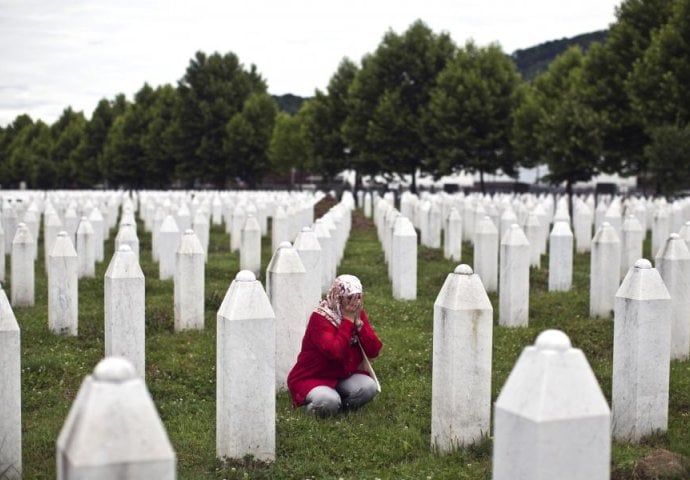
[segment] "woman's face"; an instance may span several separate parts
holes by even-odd
[[[342,297],[341,303],[341,307],[343,310],[350,311],[361,310],[363,307],[363,297],[361,293],[357,293],[359,294],[346,295]]]

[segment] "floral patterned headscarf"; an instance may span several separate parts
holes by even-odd
[[[342,320],[341,303],[343,297],[363,293],[362,285],[360,281],[356,276],[346,274],[337,276],[326,295],[326,298],[320,302],[315,311],[323,316],[331,322],[334,326],[339,327]]]

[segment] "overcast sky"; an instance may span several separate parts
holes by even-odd
[[[22,112],[52,124],[67,105],[83,111],[88,118],[101,98],[113,99],[117,93],[125,93],[129,99],[146,82],[155,87],[166,83],[177,84],[195,52],[235,52],[246,67],[253,63],[267,81],[269,93],[311,96],[316,88],[324,89],[343,56],[359,62],[363,55],[375,50],[387,30],[403,33],[416,19],[421,19],[435,32],[447,31],[456,43],[462,44],[471,37],[480,45],[498,41],[507,53],[551,40],[606,28],[615,20],[615,8],[621,1],[601,0],[560,1],[554,0],[347,0],[256,0],[252,1],[212,0],[0,0],[0,127],[9,124]]]

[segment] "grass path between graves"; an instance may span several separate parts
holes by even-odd
[[[173,333],[173,283],[158,280],[158,267],[151,259],[150,236],[139,223],[141,262],[146,278],[146,381],[177,454],[179,479],[491,479],[491,439],[442,457],[430,452],[430,421],[433,303],[448,273],[457,265],[444,259],[441,250],[419,248],[417,301],[397,301],[392,298],[383,253],[372,224],[359,217],[350,237],[339,272],[359,275],[365,288],[365,306],[385,348],[374,364],[382,384],[382,393],[363,410],[330,420],[307,419],[300,410],[292,410],[288,393],[279,392],[277,404],[277,457],[275,463],[223,462],[215,459],[215,315],[229,285],[239,269],[238,253],[229,253],[229,239],[221,226],[212,226],[206,277],[206,330],[199,332]],[[52,336],[47,329],[47,291],[42,249],[36,265],[36,307],[14,309],[22,332],[22,407],[24,479],[55,479],[55,443],[80,384],[103,356],[103,277],[112,254],[114,231],[106,246],[106,262],[98,265],[96,278],[79,281],[79,337]],[[565,293],[547,293],[548,256],[542,259],[542,269],[531,271],[530,327],[515,329],[494,326],[492,396],[494,402],[523,347],[532,344],[538,333],[547,328],[559,328],[568,334],[574,346],[584,351],[608,400],[611,393],[612,321],[588,318],[589,276],[589,255],[575,255],[573,291]],[[642,478],[638,462],[661,447],[690,457],[690,362],[672,362],[668,433],[648,439],[638,446],[613,444],[612,478]],[[263,240],[263,270],[270,259],[270,236]],[[472,264],[471,245],[464,244],[462,262]],[[495,320],[497,316],[497,296],[491,295]]]

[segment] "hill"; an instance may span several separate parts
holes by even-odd
[[[574,45],[579,45],[585,52],[593,42],[602,42],[606,40],[607,29],[578,35],[574,37],[548,41],[525,49],[518,49],[510,55],[524,79],[530,80],[547,69],[549,64],[559,55]],[[298,112],[301,106],[308,98],[290,94],[273,95],[279,110],[294,115]]]
[[[272,95],[278,106],[279,111],[285,112],[291,115],[295,115],[299,110],[304,101],[309,98],[301,97],[296,95],[290,94],[285,94],[280,96]]]
[[[559,55],[574,45],[579,45],[585,52],[593,42],[603,42],[606,38],[607,30],[602,30],[574,36],[576,37],[564,38],[557,40],[548,41],[529,48],[517,50],[510,55],[524,79],[531,80],[539,74],[547,69],[549,64]]]

